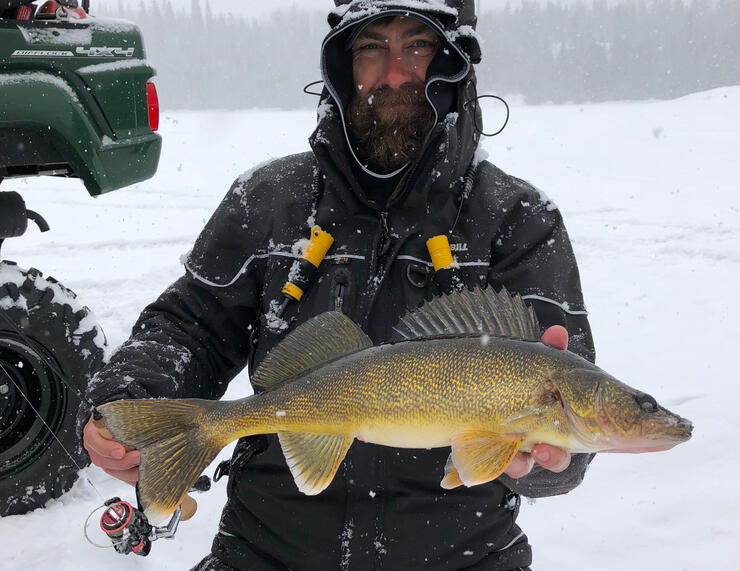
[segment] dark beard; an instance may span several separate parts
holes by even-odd
[[[426,99],[423,86],[404,85],[397,89],[381,86],[363,95],[355,94],[348,108],[348,125],[354,152],[363,165],[376,172],[385,173],[391,172],[420,157],[426,138],[434,123],[434,111]],[[384,109],[388,106],[399,103],[410,104],[401,108],[392,110]]]

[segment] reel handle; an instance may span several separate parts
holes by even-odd
[[[193,517],[197,510],[197,502],[193,497],[187,494],[183,499],[180,505],[182,511],[180,521],[186,521]],[[102,437],[107,440],[114,440],[113,436],[105,426],[105,422],[102,417],[99,419],[92,418],[92,422]],[[129,452],[135,450],[132,446],[124,445],[126,452]]]

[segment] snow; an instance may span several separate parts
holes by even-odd
[[[332,14],[340,18],[340,26],[353,22],[378,13],[384,10],[388,7],[420,11],[428,13],[436,13],[454,17],[457,17],[458,13],[456,9],[446,5],[442,0],[375,0],[371,3],[366,0],[355,0],[347,4],[339,6],[332,10]]]
[[[566,496],[523,502],[519,521],[534,546],[534,568],[555,571],[597,568],[604,571],[702,570],[729,571],[740,568],[740,498],[737,491],[740,453],[733,443],[740,430],[736,355],[740,340],[740,199],[737,160],[740,138],[740,86],[695,94],[673,101],[525,107],[513,105],[511,122],[501,136],[483,141],[493,163],[543,189],[559,203],[578,258],[600,366],[695,423],[694,439],[668,452],[638,455],[618,454],[597,456],[582,486]],[[3,256],[57,277],[93,309],[113,347],[124,341],[140,310],[183,272],[179,261],[239,173],[268,158],[303,151],[315,122],[315,112],[163,112],[161,129],[165,142],[160,170],[152,180],[92,200],[77,180],[43,178],[3,181],[2,190],[20,190],[28,206],[44,215],[53,229],[47,235],[30,228],[26,236],[4,242]],[[91,511],[114,494],[133,501],[133,491],[90,467],[69,493],[34,513],[0,519],[3,571],[52,569],[66,571],[99,567],[111,570],[186,570],[209,550],[225,496],[226,480],[214,484],[212,491],[195,496],[201,506],[194,519],[181,524],[175,540],[155,542],[149,558],[124,557],[86,543],[82,525]],[[241,397],[251,391],[243,373],[230,386],[227,398]],[[484,113],[496,125],[495,106],[482,103]],[[336,541],[348,540],[354,531],[351,521]],[[90,535],[103,544],[93,516]],[[232,445],[219,458],[231,455]]]
[[[131,69],[148,66],[151,67],[151,65],[148,61],[140,59],[131,59],[129,60],[122,60],[96,64],[81,67],[77,71],[78,73],[85,74],[105,73],[110,72]]]
[[[83,46],[90,45],[92,41],[92,31],[91,27],[65,28],[56,27],[52,28],[19,26],[18,28],[22,34],[26,43],[30,44],[51,45],[72,45]]]

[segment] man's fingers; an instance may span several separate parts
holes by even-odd
[[[112,459],[108,457],[100,455],[93,451],[89,451],[89,455],[92,463],[97,466],[107,471],[108,470],[124,471],[133,468],[138,469],[140,462],[140,453],[137,451],[130,451],[121,459]]]
[[[508,476],[515,479],[521,478],[529,474],[535,462],[549,471],[558,473],[564,471],[570,464],[571,460],[571,456],[569,452],[553,446],[545,444],[537,444],[532,449],[531,454],[518,452],[514,457],[504,472]]]
[[[567,349],[568,343],[568,333],[566,329],[559,325],[554,325],[545,330],[541,338],[541,342],[546,345],[550,346],[554,348],[563,350]]]
[[[570,465],[571,459],[570,453],[566,451],[556,447],[544,444],[536,444],[532,450],[531,455],[538,464],[549,471],[558,473],[564,471]]]
[[[120,460],[125,456],[126,452],[123,445],[113,440],[105,439],[99,432],[97,428],[93,425],[91,421],[88,421],[83,430],[83,444],[85,448],[90,454],[94,453],[101,457]]]
[[[517,452],[504,473],[510,477],[516,479],[520,478],[526,475],[531,471],[534,462],[532,457],[529,454]]]

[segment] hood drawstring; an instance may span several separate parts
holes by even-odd
[[[309,88],[315,85],[321,84],[325,83],[323,79],[306,84],[303,88],[303,92],[306,94],[321,97],[323,93],[317,92],[309,91]]]
[[[491,137],[499,135],[507,126],[510,116],[510,109],[508,103],[500,96],[488,94],[484,95],[477,95],[477,89],[476,92],[476,96],[473,98],[465,102],[464,107],[466,108],[472,101],[474,104],[473,116],[474,120],[474,128],[481,136]],[[501,127],[496,131],[492,133],[485,133],[482,126],[478,124],[478,113],[477,115],[478,100],[479,100],[484,98],[492,98],[500,101],[504,104],[506,111],[506,117]],[[474,90],[476,89],[474,85]]]

